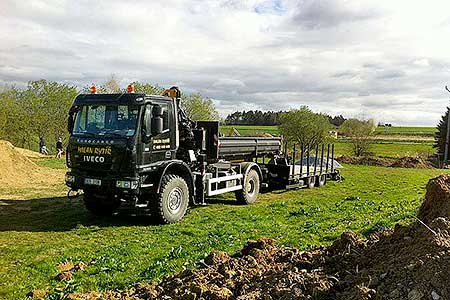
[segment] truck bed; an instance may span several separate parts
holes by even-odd
[[[217,121],[197,121],[197,129],[202,129],[205,133],[205,153],[211,162],[219,160],[219,159],[230,160],[251,159],[258,156],[270,155],[278,153],[281,151],[282,141],[280,137],[220,137],[219,130],[219,125]]]
[[[240,159],[252,157],[268,155],[272,155],[277,153],[281,151],[281,138],[277,137],[219,137],[218,158],[230,160],[235,159]]]

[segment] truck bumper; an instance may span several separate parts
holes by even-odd
[[[98,177],[88,176],[80,174],[73,172],[67,172],[65,179],[66,185],[70,188],[75,191],[80,190],[98,191],[100,193],[105,193],[119,195],[135,195],[139,194],[139,178],[133,177],[120,177],[114,176]]]

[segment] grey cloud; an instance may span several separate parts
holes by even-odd
[[[375,78],[382,79],[393,79],[400,78],[405,76],[405,72],[400,70],[384,70],[375,76],[377,77]]]
[[[359,72],[351,70],[345,70],[347,71],[343,71],[332,74],[332,77],[335,78],[353,78],[357,76],[358,76]]]
[[[330,0],[304,0],[299,2],[297,9],[298,10],[293,19],[299,25],[309,29],[317,29],[338,26],[345,23],[361,21],[372,19],[380,16],[381,13],[375,9],[362,6],[354,7],[350,5],[353,2]]]
[[[34,55],[46,56],[51,57],[55,59],[74,58],[74,59],[81,58],[75,52],[68,49],[59,49],[40,47],[35,47],[28,45],[24,44],[17,47],[8,48],[4,49],[0,49],[0,55],[10,54],[12,53],[15,55],[29,55],[31,52]]]

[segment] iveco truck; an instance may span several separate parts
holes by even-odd
[[[69,111],[68,128],[70,135],[66,159],[69,170],[66,175],[66,185],[73,191],[82,191],[85,207],[95,215],[109,215],[120,211],[135,214],[148,214],[154,216],[161,223],[175,223],[185,215],[188,206],[205,204],[208,197],[234,191],[238,203],[249,204],[255,203],[261,188],[295,188],[319,186],[340,176],[333,166],[330,145],[321,145],[310,149],[305,145],[287,156],[287,147],[280,137],[222,137],[219,133],[219,124],[215,121],[192,121],[180,106],[180,91],[174,86],[160,95],[149,95],[134,92],[133,86],[129,84],[127,93],[109,94],[97,94],[92,86],[91,93],[77,95]],[[315,152],[315,157],[309,157]]]

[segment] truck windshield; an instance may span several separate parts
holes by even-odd
[[[75,134],[106,135],[133,136],[135,132],[136,128],[138,111],[138,107],[123,105],[86,105],[81,107],[76,116],[73,132]]]

